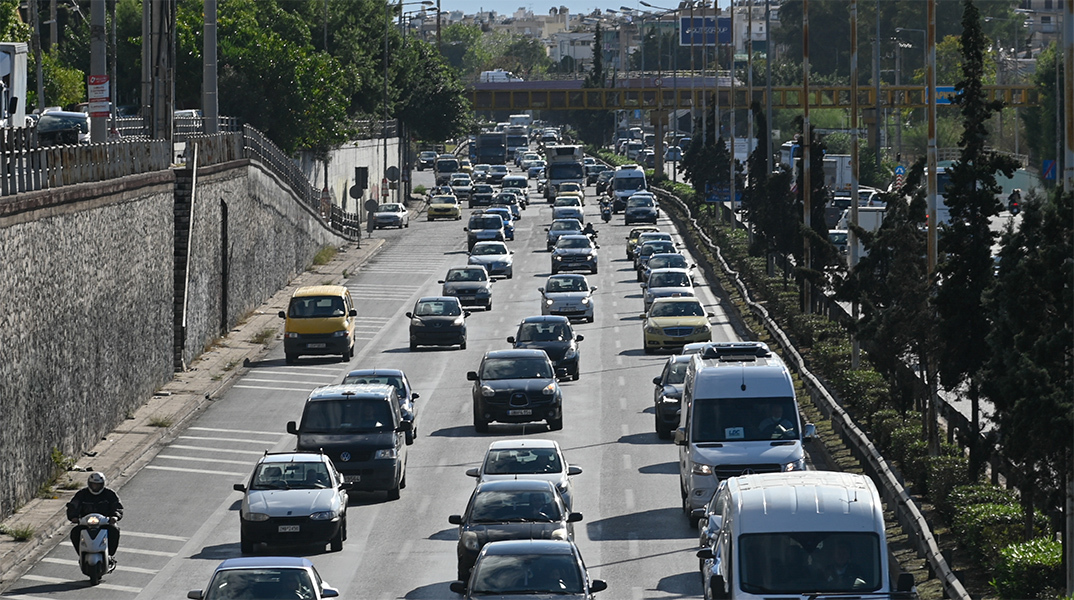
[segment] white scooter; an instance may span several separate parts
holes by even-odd
[[[103,576],[114,570],[114,565],[109,565],[108,554],[108,533],[109,517],[96,513],[91,513],[81,518],[77,524],[86,527],[80,533],[78,553],[80,566],[82,573],[90,578],[91,585],[97,585]]]

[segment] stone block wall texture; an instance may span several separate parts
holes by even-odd
[[[189,267],[186,339],[183,357],[188,364],[218,337],[309,267],[318,251],[326,245],[342,245],[346,241],[327,227],[317,214],[303,204],[269,172],[253,161],[247,168],[232,168],[209,174],[199,174],[195,194],[191,229],[193,233]],[[225,261],[227,266],[226,309],[223,282]],[[225,251],[222,247],[225,228],[228,245]],[[227,218],[224,222],[225,204]]]
[[[0,219],[0,389],[0,457],[0,515],[6,515],[34,496],[40,486],[51,478],[55,464],[50,456],[54,448],[87,464],[81,454],[124,419],[172,375],[172,301],[173,293],[172,224],[173,186],[170,182],[140,187],[135,182],[122,192],[100,197],[99,186],[83,185],[77,194],[67,194],[68,203]]]

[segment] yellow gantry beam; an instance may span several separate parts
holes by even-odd
[[[706,90],[698,88],[691,92],[690,86],[668,87],[669,80],[665,79],[664,87],[600,89],[556,89],[556,82],[550,81],[547,89],[467,89],[466,94],[474,110],[558,110],[683,109],[710,105],[718,98],[720,107],[731,107],[729,88]],[[881,108],[922,108],[926,106],[927,98],[924,86],[885,86],[880,89]],[[1006,86],[986,85],[984,90],[990,100],[1002,100],[1006,106],[1017,107],[1036,106],[1040,100],[1036,88],[1023,85]],[[851,88],[847,86],[810,87],[809,103],[810,109],[851,108]],[[803,96],[801,87],[773,87],[772,106],[776,109],[803,109]],[[859,87],[858,106],[867,109],[876,106],[875,88]],[[735,92],[735,107],[749,108],[750,96],[748,90],[738,87]],[[756,87],[751,98],[762,106],[765,102],[765,87]]]

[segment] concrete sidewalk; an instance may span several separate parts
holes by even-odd
[[[87,471],[103,471],[111,487],[118,490],[213,402],[247,371],[244,365],[261,357],[281,342],[284,321],[278,317],[278,312],[285,309],[295,288],[308,285],[341,284],[352,276],[385,245],[385,239],[363,239],[360,246],[347,243],[328,264],[313,267],[300,275],[200,356],[186,372],[176,373],[173,379],[85,455],[76,457],[76,467],[60,475],[52,488],[44,490],[0,525],[5,535],[0,536],[0,592],[4,591],[58,543],[66,543],[69,529],[65,515],[65,505],[73,494],[85,485]],[[20,542],[13,540],[13,532],[26,533],[30,538]],[[71,571],[72,581],[82,578],[76,568]],[[424,207],[420,205],[411,215],[418,215]]]

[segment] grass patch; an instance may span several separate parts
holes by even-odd
[[[264,328],[250,339],[252,343],[264,345],[275,337],[276,331],[274,328]]]
[[[174,422],[172,418],[163,416],[155,416],[150,419],[148,424],[153,427],[163,428],[167,428],[172,426]]]
[[[82,484],[74,480],[75,479],[68,478],[68,480],[59,487],[63,490],[70,491],[81,489]]]
[[[0,533],[12,536],[15,541],[22,542],[26,541],[32,538],[35,533],[35,529],[30,526],[23,526],[10,528],[2,526],[0,526]]]
[[[238,362],[236,361],[229,361],[223,368],[224,371],[230,371],[234,369],[238,364]]]
[[[412,188],[412,193],[419,195],[425,195],[428,189],[423,185],[418,185]]]
[[[323,246],[313,258],[313,265],[324,265],[330,262],[337,255],[338,251],[334,246]]]

